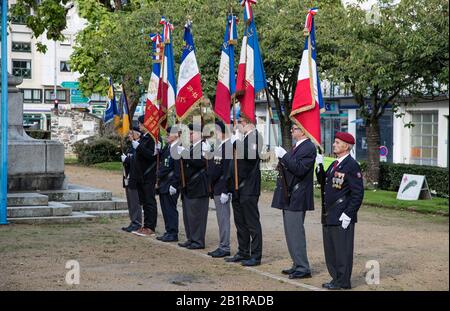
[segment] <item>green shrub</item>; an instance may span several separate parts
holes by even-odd
[[[81,140],[74,144],[74,152],[77,156],[78,162],[84,165],[91,165],[97,163],[117,161],[119,159],[121,152],[120,145],[116,141],[109,139],[96,137],[94,136]]]

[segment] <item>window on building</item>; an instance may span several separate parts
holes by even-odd
[[[18,77],[22,77],[26,79],[31,79],[31,60],[12,60],[12,73],[13,75]]]
[[[12,20],[11,18],[13,24],[20,24],[25,25],[27,17],[31,15],[31,12],[29,7],[24,7],[25,11],[23,15],[19,16],[12,16]],[[11,11],[12,11],[15,5],[16,4],[12,4],[11,7]]]
[[[69,61],[60,61],[60,71],[63,72],[70,72],[70,66]]]
[[[42,90],[38,89],[22,89],[24,97],[23,98],[25,103],[41,103],[42,101]]]
[[[71,35],[64,35],[64,37],[63,41],[60,42],[60,45],[63,46],[71,46]]]
[[[412,164],[429,165],[437,166],[438,140],[438,111],[425,111],[423,112],[412,112],[412,122],[414,126],[411,131],[411,147],[410,156]]]
[[[12,47],[11,47],[13,52],[31,52],[31,43],[29,42],[17,42],[13,41],[12,43]]]
[[[57,98],[59,101],[59,103],[66,102],[67,102],[67,94],[66,90],[57,90]],[[53,95],[53,89],[46,89],[45,92],[45,101],[46,103],[50,103],[53,102],[54,99],[52,95]]]

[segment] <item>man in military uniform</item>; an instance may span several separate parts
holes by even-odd
[[[179,138],[178,129],[175,127],[169,127],[167,130],[167,142],[163,149],[160,152],[160,161],[158,173],[158,188],[160,203],[165,225],[165,233],[156,239],[166,242],[174,242],[178,241],[179,216],[177,209],[177,202],[179,195],[179,160],[177,156],[177,149],[179,145]]]
[[[278,168],[279,172],[276,189],[273,196],[272,207],[283,210],[283,220],[286,239],[289,252],[293,262],[292,267],[288,269],[282,270],[282,274],[288,274],[290,279],[299,278],[311,278],[311,271],[307,255],[306,241],[304,223],[306,211],[314,210],[313,180],[314,174],[314,166],[316,155],[316,147],[300,128],[296,124],[291,127],[292,138],[296,142],[292,150],[288,152],[281,147],[276,147],[275,152],[279,160]]]
[[[355,223],[357,222],[357,213],[362,203],[364,194],[363,180],[359,164],[351,157],[350,153],[355,143],[355,139],[351,134],[342,132],[336,132],[333,147],[333,151],[337,158],[325,173],[323,169],[323,157],[318,155],[316,161],[319,165],[317,171],[317,179],[322,186],[323,192],[322,220],[325,257],[327,268],[332,278],[331,281],[322,285],[325,288],[332,290],[351,288],[351,277],[353,262],[354,238]]]
[[[130,221],[129,227],[123,227],[122,230],[129,232],[139,230],[142,226],[142,210],[140,206],[137,186],[138,170],[137,172],[136,154],[135,150],[131,145],[126,154],[121,154],[121,158],[123,165],[124,169],[123,182],[123,187],[125,188]],[[129,141],[138,140],[141,135],[139,128],[135,127],[129,132],[128,137]]]
[[[235,161],[232,161],[231,168],[231,178],[232,182],[230,191],[233,191],[232,200],[234,219],[237,231],[238,247],[238,252],[232,257],[224,258],[228,262],[240,262],[244,266],[253,266],[260,265],[262,254],[262,232],[258,207],[261,185],[260,154],[263,144],[263,139],[256,129],[254,124],[242,115],[239,120],[239,126],[242,131],[238,129],[236,133],[232,136],[231,141],[236,149],[237,157],[237,161],[238,183],[236,192],[235,177]]]
[[[181,247],[185,247],[189,249],[205,249],[205,238],[209,203],[208,180],[206,164],[205,153],[210,151],[210,147],[207,142],[202,142],[202,127],[197,124],[189,124],[190,136],[190,140],[192,144],[189,150],[179,146],[179,153],[182,158],[182,163],[184,175],[185,188],[182,191],[182,195],[183,217],[187,241],[177,244]]]
[[[136,231],[131,232],[140,236],[149,236],[155,234],[155,230],[157,221],[157,205],[155,197],[156,169],[157,159],[156,155],[158,151],[158,147],[148,132],[144,125],[144,117],[143,115],[138,118],[140,131],[144,133],[139,140],[132,140],[132,146],[135,150],[138,173],[137,187],[140,201],[143,207],[144,215],[144,223],[143,227]]]
[[[219,245],[217,249],[207,254],[215,258],[230,256],[230,203],[231,195],[228,188],[230,175],[229,170],[233,152],[230,138],[226,139],[225,126],[222,122],[216,122],[216,141],[215,148],[209,163],[208,174],[210,181],[211,189],[213,193],[216,210],[216,214],[219,228]]]

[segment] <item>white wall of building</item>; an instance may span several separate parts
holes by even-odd
[[[437,164],[441,167],[448,167],[448,128],[449,100],[429,102],[421,102],[407,107],[403,106],[400,108],[399,112],[405,115],[401,118],[394,118],[393,125],[393,141],[394,145],[393,147],[394,151],[393,158],[394,163],[411,164],[411,133],[412,129],[408,128],[405,128],[405,125],[412,121],[412,112],[431,111],[438,111],[438,149]]]

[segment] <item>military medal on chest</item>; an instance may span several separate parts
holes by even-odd
[[[335,171],[332,181],[332,187],[334,188],[341,189],[342,187],[343,182],[344,184],[344,179],[345,175],[344,173],[336,172]]]

